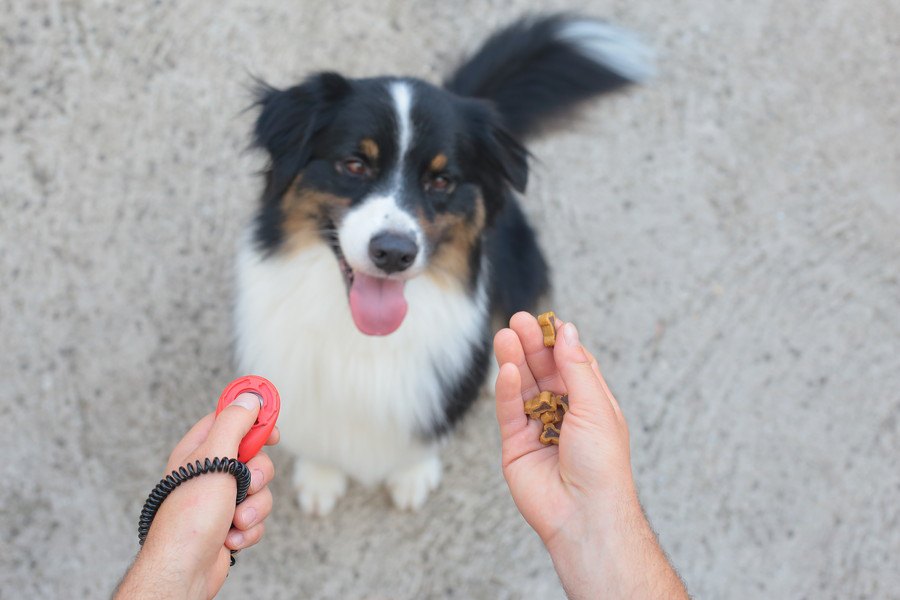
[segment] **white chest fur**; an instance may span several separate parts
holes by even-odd
[[[391,471],[419,460],[424,449],[416,435],[443,421],[442,395],[467,367],[473,345],[479,343],[488,314],[483,286],[474,297],[461,288],[449,289],[422,275],[406,283],[405,294],[410,308],[400,329],[386,337],[370,337],[359,332],[350,316],[345,285],[334,255],[325,244],[316,244],[288,257],[274,256],[262,259],[246,240],[239,251],[236,308],[237,358],[240,369],[268,377],[280,391],[283,406],[279,422],[283,445],[303,458],[338,468],[363,483],[381,482]]]

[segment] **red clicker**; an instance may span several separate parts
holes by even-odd
[[[273,430],[280,411],[280,398],[277,390],[271,382],[261,376],[249,375],[234,380],[226,387],[220,396],[216,410],[216,416],[242,393],[249,392],[258,395],[263,401],[256,421],[250,430],[240,443],[238,451],[238,460],[245,463],[255,456],[264,445]]]

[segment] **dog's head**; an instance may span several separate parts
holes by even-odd
[[[351,313],[359,330],[369,335],[386,335],[400,327],[407,309],[403,286],[412,278],[429,275],[439,282],[474,287],[481,266],[481,236],[501,208],[509,187],[524,192],[528,174],[526,150],[504,130],[491,106],[480,100],[462,98],[418,80],[384,78],[349,80],[333,73],[323,73],[285,91],[263,86],[259,96],[261,112],[256,125],[255,140],[270,156],[262,208],[257,222],[256,239],[266,251],[289,251],[313,243],[329,244],[346,282]]]

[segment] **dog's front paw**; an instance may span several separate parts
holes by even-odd
[[[295,467],[294,482],[298,489],[298,495],[300,506],[307,515],[324,516],[331,512],[338,500],[347,492],[347,478],[345,474],[334,468],[304,461],[298,459]]]
[[[423,460],[393,474],[388,478],[386,484],[396,508],[407,510],[416,510],[422,507],[430,492],[434,490],[440,481],[442,473],[442,467],[440,459],[437,455],[430,455]]]

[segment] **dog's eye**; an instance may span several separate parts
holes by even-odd
[[[445,175],[437,174],[430,177],[427,182],[426,187],[429,191],[442,192],[448,192],[452,190],[453,182],[451,178]]]
[[[351,175],[358,177],[366,177],[370,175],[371,171],[368,165],[361,159],[354,157],[345,159],[342,163],[342,170]]]

